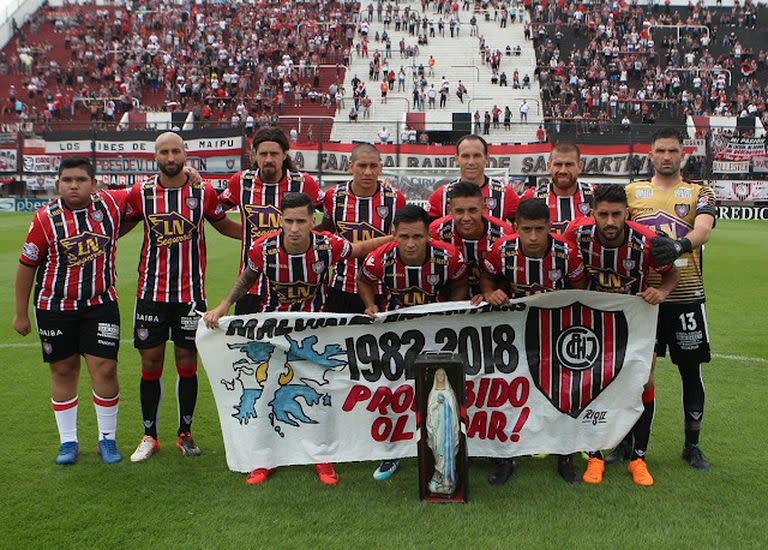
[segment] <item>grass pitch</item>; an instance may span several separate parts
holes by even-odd
[[[53,461],[59,442],[49,401],[49,378],[35,334],[22,338],[11,329],[17,259],[30,219],[29,213],[0,215],[0,286],[4,322],[0,328],[0,438],[2,442],[0,547],[319,547],[508,547],[580,548],[610,546],[619,548],[714,547],[764,548],[768,542],[765,515],[768,508],[766,437],[768,370],[765,311],[768,300],[768,225],[764,222],[720,222],[706,251],[705,266],[710,330],[715,358],[703,371],[708,394],[701,444],[714,466],[707,474],[694,471],[680,459],[683,438],[679,375],[669,360],[661,360],[656,370],[657,406],[648,464],[657,484],[650,488],[635,487],[624,467],[609,467],[602,486],[568,486],[556,475],[554,458],[519,460],[519,468],[507,485],[494,489],[485,480],[493,465],[488,460],[474,459],[470,469],[470,503],[466,505],[426,505],[419,503],[415,461],[406,460],[400,472],[386,483],[371,480],[374,463],[342,464],[337,467],[343,481],[336,487],[321,486],[310,467],[283,468],[264,486],[248,487],[240,474],[227,471],[218,420],[206,376],[201,373],[194,434],[205,454],[195,459],[185,459],[174,449],[176,424],[173,367],[166,369],[166,394],[160,420],[161,453],[143,465],[127,461],[142,433],[138,391],[139,355],[124,341],[120,354],[121,403],[117,444],[125,460],[116,466],[102,466],[95,450],[96,429],[88,376],[81,377],[79,427],[82,457],[75,467],[57,467]],[[215,305],[234,281],[239,246],[209,228],[208,296]],[[121,240],[118,255],[123,338],[131,338],[140,228]]]

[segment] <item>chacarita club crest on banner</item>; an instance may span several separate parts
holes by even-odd
[[[548,308],[530,307],[526,321],[526,341],[527,357],[531,376],[534,384],[558,410],[575,418],[616,378],[623,364],[628,338],[628,327],[626,317],[622,311],[600,311],[577,302],[572,305],[560,308]]]
[[[226,344],[231,349],[240,351],[244,356],[231,364],[235,377],[219,381],[228,391],[240,391],[239,399],[232,415],[241,425],[247,425],[252,420],[258,419],[257,404],[266,391],[272,391],[272,397],[267,405],[270,409],[269,420],[275,430],[282,437],[286,436],[279,424],[298,428],[303,424],[317,424],[305,407],[331,406],[331,396],[327,393],[321,393],[323,386],[328,385],[327,372],[339,370],[347,366],[347,360],[337,359],[339,355],[346,355],[346,351],[336,344],[326,345],[322,351],[316,351],[317,336],[311,335],[297,341],[286,335],[286,345],[284,349],[277,347],[273,342],[253,341]],[[316,372],[316,376],[294,379],[297,371],[305,373],[309,371]]]

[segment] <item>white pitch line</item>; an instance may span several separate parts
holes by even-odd
[[[12,343],[8,343],[0,344],[0,349],[8,349],[31,348],[40,347],[40,341],[34,342],[28,342]],[[134,341],[131,339],[121,339],[120,342],[123,343],[131,343]]]

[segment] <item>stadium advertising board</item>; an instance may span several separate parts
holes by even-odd
[[[640,161],[635,168],[640,173],[650,172],[650,163],[648,155],[649,145],[635,145],[631,150],[629,145],[583,145],[579,147],[585,164],[583,174],[628,175],[632,173],[631,158],[636,157]],[[399,145],[399,164],[397,145],[377,144],[385,168],[397,167],[430,169],[437,168],[452,168],[456,166],[454,145]],[[512,175],[548,175],[547,162],[551,144],[547,143],[522,145],[489,145],[489,168],[508,169]],[[324,143],[321,151],[318,144],[304,143],[291,149],[292,156],[301,170],[320,171],[324,173],[346,173],[350,154],[356,144]],[[691,146],[684,148],[689,155],[695,148]]]
[[[127,132],[97,132],[95,136],[86,132],[62,132],[48,133],[44,135],[44,153],[38,161],[30,166],[30,171],[54,171],[60,157],[76,154],[95,157],[97,174],[151,174],[157,171],[154,155],[154,142],[158,132]],[[185,140],[188,156],[187,163],[202,173],[232,173],[240,169],[243,138],[238,129],[232,130],[209,130],[205,132],[178,132]]]
[[[212,387],[222,428],[229,469],[242,472],[283,465],[367,460],[416,456],[413,360],[423,351],[456,352],[466,357],[466,399],[469,453],[474,456],[504,457],[542,453],[565,453],[614,447],[642,412],[641,394],[648,377],[654,344],[657,308],[636,297],[583,291],[560,291],[522,299],[501,310],[470,306],[468,302],[431,304],[379,315],[375,321],[364,315],[275,313],[223,318],[220,330],[210,330],[200,321],[196,340]]]
[[[34,212],[38,209],[44,206],[50,202],[50,199],[45,198],[24,197],[20,198],[4,198],[0,199],[0,212]]]
[[[753,220],[768,221],[768,206],[718,206],[718,219],[723,220],[741,220],[746,221]]]
[[[716,180],[711,182],[712,188],[718,201],[736,201],[743,202],[768,201],[768,182],[747,180]]]

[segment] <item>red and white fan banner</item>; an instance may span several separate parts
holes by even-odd
[[[457,352],[466,358],[465,413],[469,453],[474,456],[505,457],[543,453],[565,454],[614,447],[628,431],[642,412],[641,393],[649,375],[655,339],[657,309],[638,297],[573,290],[552,292],[518,300],[501,310],[459,302],[425,305],[379,315],[375,321],[363,315],[312,313],[272,313],[222,318],[221,329],[209,330],[200,321],[196,341],[213,391],[222,428],[228,466],[232,471],[244,472],[283,465],[375,460],[417,455],[413,360],[424,351]]]
[[[717,200],[722,201],[731,201],[746,202],[763,201],[768,200],[768,182],[749,180],[715,180],[710,183]]]

